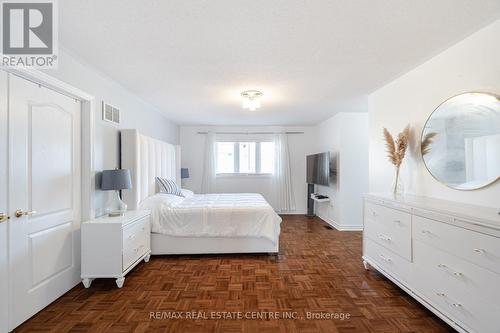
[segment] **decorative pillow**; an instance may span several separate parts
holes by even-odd
[[[187,198],[177,196],[172,194],[158,193],[145,199],[139,204],[139,209],[144,210],[154,210],[165,206],[172,207],[180,203]]]
[[[182,188],[181,191],[184,197],[189,198],[193,197],[194,196],[194,192],[190,190]]]
[[[180,188],[175,181],[169,179],[158,177],[155,178],[155,179],[161,193],[171,194],[176,195],[181,197],[185,197],[184,196]]]

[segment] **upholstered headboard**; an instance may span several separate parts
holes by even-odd
[[[180,186],[180,146],[174,145],[142,135],[136,129],[126,129],[121,131],[121,169],[130,169],[132,181],[132,189],[122,191],[123,199],[130,210],[137,209],[141,201],[156,193],[156,188],[155,177],[162,177],[175,180]]]

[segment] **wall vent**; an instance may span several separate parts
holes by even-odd
[[[116,124],[120,124],[120,110],[112,105],[108,104],[103,101],[102,104],[102,119],[105,121],[110,122]]]

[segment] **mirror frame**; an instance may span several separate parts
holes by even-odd
[[[428,172],[436,181],[445,186],[451,189],[459,191],[471,191],[483,189],[487,187],[491,186],[497,182],[500,178],[500,173],[497,178],[486,184],[479,187],[473,188],[457,188],[449,185],[445,183],[436,177],[430,170],[425,161],[424,156],[422,153],[422,144],[424,137],[425,128],[432,117],[441,106],[450,100],[461,95],[468,94],[482,94],[491,96],[496,98],[500,103],[500,94],[490,92],[480,91],[467,91],[454,95],[448,98],[439,104],[430,114],[427,118],[422,128],[421,133],[419,145],[419,150],[422,162]]]

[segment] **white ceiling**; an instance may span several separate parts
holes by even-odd
[[[150,0],[146,1],[102,0],[59,0],[61,14],[60,29],[61,44],[68,50],[162,111],[173,121],[182,124],[253,125],[301,125],[314,124],[331,116],[338,111],[366,111],[366,95],[470,34],[500,17],[500,0],[304,0]],[[242,109],[239,94],[245,89],[258,89],[264,92],[263,107],[254,113]]]

